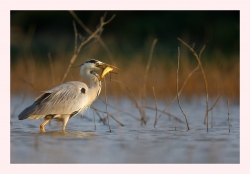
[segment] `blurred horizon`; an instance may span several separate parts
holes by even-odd
[[[191,44],[195,44],[195,49],[199,50],[206,44],[206,54],[210,56],[215,52],[220,52],[221,55],[231,57],[231,55],[239,55],[239,11],[107,11],[107,15],[106,19],[108,19],[114,14],[116,15],[112,22],[105,26],[101,36],[106,43],[113,43],[109,48],[113,54],[130,56],[139,53],[145,52],[145,47],[150,44],[154,38],[158,39],[157,47],[155,48],[155,52],[171,56],[176,55],[178,46],[180,45],[176,38],[179,37]],[[30,51],[35,55],[47,56],[49,52],[52,56],[58,54],[61,50],[58,48],[62,47],[64,52],[72,52],[74,49],[74,42],[75,38],[73,24],[72,22],[74,19],[68,11],[11,11],[11,60],[14,64],[18,56],[25,54],[21,42],[26,41]],[[105,11],[74,11],[82,21],[91,31],[95,31]],[[76,23],[77,28],[81,38],[87,38],[88,34]]]

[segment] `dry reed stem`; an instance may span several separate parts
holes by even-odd
[[[180,95],[182,92],[187,83],[190,78],[195,72],[199,70],[199,63],[198,66],[191,71],[188,75],[186,79],[185,79],[183,84],[181,88],[178,93]],[[177,98],[177,94],[168,105],[167,104],[164,110],[165,111],[174,103]],[[201,50],[199,54],[199,58],[200,57],[205,48],[205,45],[204,45]],[[161,116],[161,114],[160,116],[159,114],[157,121],[156,119],[156,125],[158,120]]]
[[[144,75],[144,81],[142,91],[142,105],[145,105],[146,87],[146,85],[148,73],[151,63],[153,55],[154,48],[156,44],[157,40],[158,39],[154,39],[152,44],[151,47],[148,60]],[[145,114],[144,110],[141,110],[142,113],[143,111],[142,117],[143,115],[142,119],[145,120],[146,120],[145,115]]]
[[[100,122],[101,120],[103,124],[106,125],[106,123],[105,119],[102,118],[95,107],[93,106],[89,107],[94,110],[97,115],[99,116],[100,120]]]
[[[108,111],[107,99],[106,88],[106,81],[104,76],[104,82],[105,86],[104,84],[105,90],[104,89],[105,93],[105,100],[106,110],[108,122],[108,125],[110,133],[111,133],[110,125]]]
[[[129,113],[124,111],[125,109],[126,111],[132,108],[126,108],[121,110],[117,110],[115,107],[110,104],[108,104],[109,106],[110,107],[116,110],[117,111],[113,113],[110,115],[114,115],[122,112],[123,113],[132,117],[138,121],[140,121],[142,120],[133,115]],[[105,100],[104,102],[101,98],[98,98],[99,100],[105,104]]]
[[[135,108],[128,107],[130,108],[125,108],[121,110],[118,110],[113,106],[109,104],[109,108],[110,107],[116,110],[115,112],[110,115],[114,115],[119,113],[123,113],[132,117],[138,121],[140,121],[142,120],[133,115],[127,112],[124,111],[126,111],[134,109]],[[159,112],[168,116],[181,123],[183,123],[183,121],[176,116],[168,112],[157,109],[158,111]],[[152,110],[155,110],[155,108],[147,106],[139,106],[140,108],[144,108]],[[99,100],[103,102],[104,103],[106,102],[104,101],[103,100],[99,98]]]
[[[208,86],[205,73],[203,68],[202,66],[202,62],[201,62],[199,57],[195,51],[185,42],[181,39],[180,38],[176,38],[181,42],[185,45],[185,46],[189,48],[192,53],[193,53],[197,60],[199,64],[199,66],[201,70],[203,77],[205,85],[206,97],[206,121],[207,133],[208,131]]]
[[[87,28],[88,27],[83,24],[85,23],[82,23],[82,22],[75,13],[75,12],[70,10],[69,12],[74,18],[78,23],[80,25],[81,25],[82,28],[90,35],[92,35],[93,32]]]
[[[184,82],[181,88],[178,93],[180,95],[182,92],[185,86],[190,78],[199,68],[199,66],[198,66],[190,72]],[[177,98],[177,94],[171,101],[167,106],[166,104],[166,108],[165,106],[164,111],[165,111],[174,103]],[[160,115],[159,115],[157,120],[158,122],[158,119],[162,116]]]
[[[155,39],[152,44],[149,56],[148,62],[145,70],[144,77],[144,81],[142,89],[142,99],[141,97],[142,101],[142,105],[145,105],[145,100],[146,90],[146,86],[147,76],[150,65],[152,58],[153,49],[155,44],[157,40],[158,39]],[[143,112],[142,117],[143,121],[145,118],[145,114],[144,110],[141,110],[141,112]]]
[[[114,116],[108,113],[108,115],[112,118],[118,123],[122,126],[124,126],[124,124],[123,124],[114,117],[112,117]]]
[[[229,99],[227,98],[228,112],[228,120],[229,132],[230,134],[230,126],[231,128],[230,119],[230,112]]]
[[[178,88],[178,76],[179,68],[180,54],[180,49],[178,46],[178,62],[177,71],[176,82],[177,96],[178,104],[185,118],[188,130],[190,130],[188,123],[187,117],[182,108],[180,102]]]
[[[154,127],[155,129],[156,123],[156,122],[158,114],[158,110],[156,98],[154,86],[153,87],[154,100],[155,104],[156,114],[155,118]]]
[[[157,111],[167,115],[168,116],[170,117],[168,118],[172,118],[177,121],[181,123],[185,123],[183,121],[176,116],[168,112],[157,109],[159,110]],[[155,110],[156,109],[148,106],[143,106],[146,108],[151,110]],[[141,107],[143,107],[142,105]]]
[[[72,66],[81,50],[81,48],[91,40],[94,38],[99,38],[99,36],[102,32],[103,30],[103,26],[109,23],[114,17],[114,15],[107,21],[106,22],[104,21],[105,17],[105,13],[103,17],[101,17],[100,21],[100,25],[96,30],[96,31],[91,34],[86,40],[82,41],[82,43],[78,46],[80,47],[77,47],[76,51],[71,58],[70,62],[66,71],[61,81],[61,83],[63,83],[69,71],[71,66]]]
[[[213,108],[215,107],[221,97],[223,93],[222,91],[219,96],[217,98],[215,102],[212,106],[208,111],[208,112],[211,111],[213,112]],[[206,124],[206,116],[204,119],[204,124]],[[212,116],[211,121],[213,121],[213,114],[212,112]],[[212,123],[211,122],[211,124],[212,124]],[[212,129],[212,126],[211,127]]]
[[[213,122],[214,118],[213,109],[211,111],[211,128],[213,128]]]
[[[131,114],[124,112],[123,110],[127,110],[126,111],[131,109],[133,108],[125,108],[122,110],[117,110],[113,113],[111,114],[108,113],[109,116],[114,117],[112,116],[118,113],[122,113],[121,112],[125,114],[129,115],[136,119],[136,120],[140,121],[142,120],[137,118]],[[176,116],[168,112],[163,111],[158,109],[158,112],[160,112],[168,116],[170,117],[168,118],[173,118],[174,120],[179,122],[180,123],[184,123],[183,121]],[[139,108],[145,108],[151,110],[155,110],[155,108],[147,106],[139,106]],[[105,111],[101,111],[97,109],[94,110],[96,110],[103,113],[107,113]]]
[[[217,98],[213,105],[209,110],[208,108],[208,112],[211,111],[212,112],[212,116],[211,120],[212,122],[214,118],[212,117],[214,117],[213,110],[213,109],[216,105],[220,99],[223,93],[222,91],[219,96]],[[206,124],[206,115],[204,119],[204,124]],[[211,127],[212,129],[212,124],[214,123],[211,123]]]
[[[73,17],[84,30],[90,35],[94,34],[93,33],[88,27],[84,25],[84,24],[78,17],[75,13],[74,11],[69,11],[70,13]],[[110,59],[112,64],[115,65],[116,65],[110,50],[109,49],[104,42],[100,37],[98,37],[96,38],[105,50],[107,52],[108,56]],[[111,17],[109,22],[116,16],[114,15]],[[106,16],[106,13],[103,15]]]
[[[200,51],[199,54],[199,59],[201,59],[201,55],[204,50],[206,46],[205,44]]]
[[[122,126],[125,126],[115,118],[114,118],[112,114],[109,114],[108,109],[108,105],[109,105],[107,101],[106,85],[106,80],[104,77],[105,91],[105,102],[101,100],[101,101],[105,103],[106,108],[106,112],[101,111],[93,107],[92,109],[96,110],[94,111],[102,112],[106,114],[107,114],[108,124],[108,126],[111,134],[111,131],[109,121],[109,116],[112,118],[118,123]],[[111,78],[110,79],[111,81]]]
[[[116,107],[115,106],[117,106],[117,90],[116,85],[114,88],[110,88],[111,92],[112,90],[112,94],[110,94],[114,97],[112,97],[114,105],[114,108],[116,111]],[[112,84],[112,80],[111,82],[112,78],[112,73],[109,73],[109,77],[110,83],[111,85]],[[113,85],[109,86],[111,87]]]
[[[90,107],[96,111],[96,113],[100,112],[106,114],[112,118],[118,123],[122,126],[124,126],[124,124],[123,124],[114,117],[113,118],[113,114],[109,114],[108,112],[99,110],[92,106]]]
[[[78,35],[77,28],[74,20],[73,23],[73,24],[75,36],[75,42],[74,53],[78,52],[77,51],[77,47]]]
[[[118,80],[113,80],[112,78],[112,81],[118,82],[122,88],[122,89],[128,93],[128,97],[133,101],[136,107],[141,115],[141,117],[143,113],[141,111],[142,109],[140,108],[145,108],[149,109],[153,110],[151,109],[155,110],[155,108],[153,108],[146,106],[139,106],[139,105],[136,99],[135,98],[134,94],[133,94],[125,84]],[[163,111],[162,111],[158,109],[158,112],[162,112],[160,113],[168,115],[171,119],[171,117],[175,120],[181,123],[182,123],[184,122],[177,117],[170,113]],[[113,114],[117,113],[122,112],[126,114],[131,116],[137,120],[139,119],[134,116],[130,114],[124,112],[123,110],[128,110],[132,108],[125,108],[127,109],[119,110],[114,113]],[[140,119],[141,122],[144,121],[143,123],[146,124],[145,120]]]
[[[146,125],[147,122],[145,114],[139,105],[134,95],[126,85],[123,85],[125,84],[121,81],[117,80],[112,80],[118,82],[124,91],[127,91],[129,97],[134,103],[137,109],[138,109],[141,116],[141,123]]]
[[[154,48],[156,44],[157,40],[158,39],[154,39],[153,43],[152,43],[149,56],[147,64],[144,75],[144,81],[142,91],[143,89],[142,94],[142,98],[143,102],[145,101],[146,89],[146,85],[148,73],[151,63],[153,55]]]
[[[218,102],[221,97],[223,93],[222,91],[219,96],[217,98],[215,102],[212,107],[208,110],[208,112],[213,109]]]

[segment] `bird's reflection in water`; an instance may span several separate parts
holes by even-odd
[[[53,131],[49,131],[47,132],[41,132],[35,133],[33,134],[46,135],[57,136],[61,137],[59,136],[66,137],[75,137],[79,138],[90,137],[98,136],[97,134],[86,132],[63,132]]]

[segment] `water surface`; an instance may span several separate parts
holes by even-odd
[[[118,103],[113,104],[109,101],[113,105],[122,110],[123,109],[131,115],[122,112],[112,115],[117,119],[125,126],[121,126],[110,117],[110,122],[111,134],[107,125],[103,123],[97,115],[90,109],[81,116],[76,116],[69,120],[65,133],[61,132],[61,124],[53,121],[45,126],[46,133],[40,133],[39,126],[44,120],[18,120],[17,116],[22,110],[33,102],[35,97],[31,96],[22,97],[17,95],[11,97],[11,116],[10,120],[11,124],[11,163],[239,163],[239,140],[240,136],[239,127],[239,105],[230,105],[230,121],[231,125],[229,134],[227,103],[222,99],[213,110],[213,120],[211,120],[211,113],[209,113],[209,132],[206,131],[206,127],[203,123],[205,114],[205,100],[200,100],[194,99],[187,101],[182,101],[182,106],[187,116],[190,128],[188,132],[185,123],[181,123],[166,115],[162,115],[154,129],[154,125],[156,110],[145,110],[148,121],[146,125],[142,125],[140,121],[136,120],[133,116],[140,119],[140,114],[129,99],[119,99]],[[176,102],[167,111],[183,121],[185,120]],[[99,100],[94,103],[95,107],[100,110],[105,111],[107,107]],[[158,101],[158,109],[162,111],[167,103]],[[154,101],[148,100],[146,106],[155,107]],[[109,114],[115,112],[112,107],[108,107]],[[100,116],[104,118],[106,114],[100,113]]]

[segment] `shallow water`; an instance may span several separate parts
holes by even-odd
[[[111,134],[107,125],[100,121],[99,117],[95,114],[95,120],[94,122],[93,110],[89,109],[83,116],[76,116],[69,120],[65,133],[61,133],[61,123],[53,121],[45,126],[46,133],[40,133],[39,126],[44,120],[18,120],[17,116],[22,110],[33,102],[35,97],[29,96],[24,98],[21,96],[11,96],[11,163],[239,163],[240,156],[239,143],[240,134],[239,130],[239,105],[230,105],[230,121],[231,125],[229,134],[227,103],[222,99],[213,110],[213,121],[209,112],[209,132],[206,131],[206,127],[203,123],[205,114],[205,100],[199,100],[193,99],[189,101],[182,101],[182,107],[187,116],[190,128],[188,132],[185,122],[181,123],[166,115],[162,115],[154,129],[154,122],[156,113],[155,110],[145,110],[148,121],[146,125],[141,125],[141,122],[122,112],[112,115],[117,119],[125,126],[123,127],[118,124],[110,117],[110,122]],[[140,114],[131,101],[127,99],[120,99],[117,103],[113,104],[110,100],[111,105],[116,105],[116,108],[123,109],[127,112],[140,119]],[[176,101],[167,111],[184,121],[185,120]],[[106,106],[99,100],[94,103],[94,107],[105,112]],[[163,110],[166,103],[158,101],[158,106],[159,110]],[[148,101],[145,105],[155,107],[154,101]],[[115,112],[112,107],[107,107],[110,114]],[[101,113],[102,118],[106,116]]]

